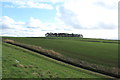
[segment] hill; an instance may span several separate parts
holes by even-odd
[[[3,38],[3,40],[4,40],[8,39],[8,43],[9,42],[15,45],[16,45],[29,49],[33,51],[39,52],[43,54],[53,58],[56,59],[61,60],[65,62],[69,63],[76,66],[80,66],[84,68],[92,70],[98,72],[106,74],[112,76],[117,76],[118,74],[118,56],[117,58],[118,52],[118,41],[108,40],[106,40],[96,39],[96,42],[95,39],[90,39],[70,38],[64,38],[48,37],[50,38],[42,37],[41,38],[35,37],[30,37],[24,38],[26,37],[16,38],[12,38],[8,37],[10,38]],[[12,40],[11,42],[9,41]],[[57,52],[57,56],[56,54]]]
[[[2,65],[3,69],[3,78],[104,78],[104,76],[100,75],[98,75],[94,73],[81,69],[79,69],[73,66],[66,64],[63,63],[52,59],[39,54],[39,56],[37,53],[18,47],[14,46],[9,44],[3,43],[3,67]]]

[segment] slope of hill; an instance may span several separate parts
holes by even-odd
[[[78,59],[86,61],[97,64],[107,66],[117,67],[118,65],[118,44],[106,43],[96,42],[92,42],[80,41],[81,40],[85,40],[83,39],[54,39],[38,38],[24,38],[20,37],[22,38],[9,38],[18,42],[19,42],[23,43],[37,46],[41,46],[41,47],[46,49],[53,50],[62,54],[68,57],[75,58],[73,59]],[[87,39],[87,41],[92,41],[91,39]],[[95,41],[95,39],[93,40]],[[106,41],[105,39],[104,41]]]
[[[14,46],[9,44],[3,43],[3,66],[2,64],[3,70],[2,68],[3,72],[3,78],[104,78],[105,76],[104,77],[100,75],[95,74],[85,70],[76,68],[70,65],[66,64],[60,62],[49,58],[42,55],[38,55],[37,53],[33,52],[30,51],[19,47]]]
[[[64,62],[70,64],[74,65],[79,67],[80,66],[85,69],[86,69],[98,72],[104,74],[110,75],[111,76],[118,77],[118,44],[115,43],[118,41],[107,40],[102,40],[96,39],[96,42],[95,39],[82,39],[78,38],[76,39],[70,38],[66,39],[62,38],[56,38],[48,37],[50,38],[40,37],[42,38],[34,37],[19,37],[13,38],[9,37],[5,37],[4,36],[3,41],[7,42],[6,41],[13,43],[15,45],[37,52],[47,56],[48,55],[53,58]],[[103,43],[106,42],[107,41],[107,43]],[[57,56],[56,54],[57,52]],[[112,42],[114,43],[111,43]]]

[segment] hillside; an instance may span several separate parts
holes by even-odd
[[[19,42],[32,45],[39,46],[46,49],[53,50],[62,54],[68,57],[71,57],[72,58],[84,60],[89,62],[101,65],[101,64],[105,66],[114,66],[114,67],[118,66],[118,44],[110,43],[95,42],[87,42],[90,41],[95,41],[95,38],[94,40],[90,39],[63,39],[64,38],[60,39],[56,39],[52,38],[53,39],[46,38],[48,39],[44,38],[9,38],[18,42]],[[80,40],[85,40],[83,41]],[[96,41],[98,41],[97,39]],[[105,39],[104,41],[106,41]],[[108,41],[110,40],[106,40]],[[113,40],[110,41],[111,42]]]
[[[62,63],[58,61],[52,59],[39,54],[39,56],[37,53],[33,52],[30,51],[19,47],[14,46],[9,44],[3,43],[3,67],[2,65],[3,69],[3,78],[104,78],[105,76],[104,77],[88,71],[81,69],[76,68],[67,64]]]
[[[42,37],[38,38],[40,37],[13,37],[15,38],[10,37],[7,37],[3,38],[3,42],[4,41],[11,44],[22,47],[47,56],[63,62],[74,65],[75,66],[81,67],[85,69],[91,70],[97,72],[111,76],[117,77],[118,75],[118,45],[118,41],[112,40],[108,40],[94,39],[70,38],[57,38],[47,37],[49,38]]]

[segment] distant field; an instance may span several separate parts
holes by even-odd
[[[53,60],[44,56],[40,55],[39,55],[36,53],[32,52],[28,50],[23,49],[19,47],[14,46],[9,44],[3,43],[2,47],[3,51],[3,65],[2,63],[3,76],[1,77],[5,78],[103,78],[105,77],[95,74],[94,74],[88,71],[81,69],[76,68],[72,66],[59,62],[55,60]],[[23,39],[22,37],[21,39]],[[102,80],[104,79],[100,79]]]
[[[72,38],[64,39],[58,39],[50,38],[52,39],[44,38],[9,38],[19,42],[29,44],[44,47],[42,48],[53,50],[62,54],[65,56],[80,60],[82,60],[92,63],[109,67],[117,67],[118,65],[118,44],[110,43],[94,42],[87,42],[90,41],[94,40],[95,42],[95,39],[81,39],[83,38],[77,39],[70,39]],[[112,42],[111,40],[102,40],[96,39],[96,41],[108,41]],[[114,41],[113,42],[114,42],[118,42],[116,41]],[[85,41],[80,41],[83,40]]]
[[[74,37],[45,37],[48,39],[72,39],[76,40],[85,41],[98,42],[111,43],[118,43],[118,40],[109,40],[103,39],[91,38],[86,38]],[[43,38],[44,38],[44,37],[43,36]]]

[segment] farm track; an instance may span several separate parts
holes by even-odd
[[[80,65],[75,64],[71,62],[58,58],[57,57],[51,56],[47,54],[45,54],[34,49],[32,49],[28,47],[18,44],[9,42],[6,42],[6,43],[14,45],[20,47],[30,50],[34,52],[36,52],[40,54],[51,58],[62,62],[67,64],[75,66],[80,68],[94,72],[104,75],[108,76],[109,77],[120,78],[119,75],[109,74],[111,73],[106,73],[101,71],[95,70],[91,68]]]

